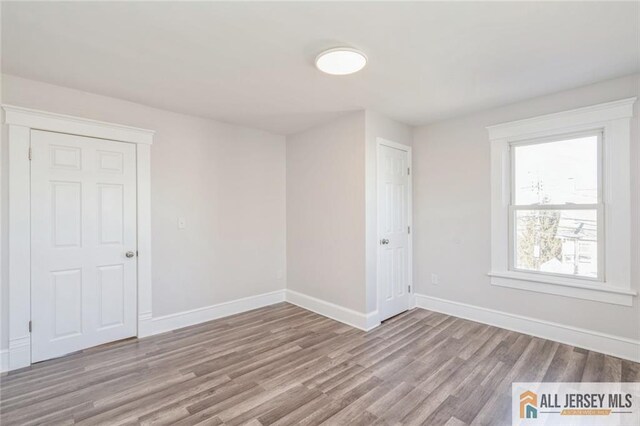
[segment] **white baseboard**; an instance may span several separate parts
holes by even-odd
[[[640,341],[551,322],[457,302],[424,295],[416,294],[416,306],[421,308],[446,314],[526,334],[614,356],[640,363]]]
[[[151,312],[146,312],[144,313],[139,313],[138,318],[138,330],[137,337],[140,338],[149,336],[154,334],[153,331],[153,320]]]
[[[286,301],[293,304],[337,321],[341,322],[364,331],[368,331],[380,325],[377,311],[372,313],[366,314],[329,302],[304,294],[292,290],[286,289]]]
[[[170,331],[181,328],[255,309],[285,301],[285,289],[272,292],[248,297],[201,308],[191,310],[149,319],[145,318],[141,318],[141,330],[144,336],[148,336]]]
[[[0,372],[19,369],[24,367],[28,367],[31,363],[31,339],[29,334],[9,341],[9,348],[0,351]]]
[[[0,373],[3,372],[8,371],[9,361],[9,353],[8,349],[1,349],[0,352]]]
[[[603,353],[640,363],[640,341],[513,314],[419,294],[415,294],[415,307],[422,308],[546,339]],[[377,311],[366,314],[291,290],[279,290],[273,292],[231,301],[196,309],[154,318],[149,315],[140,314],[140,323],[139,338],[170,331],[285,301],[367,332],[380,324]],[[0,350],[0,372],[22,368],[30,365],[30,336],[11,341],[9,349]]]

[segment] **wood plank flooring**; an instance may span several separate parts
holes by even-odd
[[[283,303],[141,340],[133,339],[91,349],[10,373],[0,379],[0,421],[1,425],[54,424],[82,424],[265,425],[367,425],[418,424],[458,426],[468,424],[490,425],[510,424],[510,390],[512,381],[640,381],[640,364],[433,312],[417,309],[393,318],[368,334],[292,305]]]

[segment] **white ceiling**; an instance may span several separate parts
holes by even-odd
[[[313,126],[347,111],[369,108],[406,123],[417,125],[640,71],[639,2],[493,3],[306,2],[298,3],[237,2],[233,3],[160,3],[138,2],[106,3],[2,2],[2,72],[129,100],[170,110],[208,117],[286,134]],[[341,45],[351,45],[365,51],[370,64],[358,74],[340,77],[325,75],[316,70],[312,62],[319,51]]]

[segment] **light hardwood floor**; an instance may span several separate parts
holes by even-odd
[[[5,425],[46,424],[192,424],[309,425],[322,423],[336,425],[410,424],[447,425],[482,424],[510,424],[510,390],[512,381],[640,381],[640,364],[433,312],[416,309],[391,319],[373,331],[366,333],[289,304],[283,303],[141,340],[133,339],[95,348],[10,373],[0,379],[0,424]]]

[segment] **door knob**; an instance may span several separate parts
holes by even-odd
[[[128,258],[131,258],[135,256],[135,253],[133,251],[129,251],[124,255]]]
[[[379,242],[383,245],[389,244],[389,239],[383,239]]]

